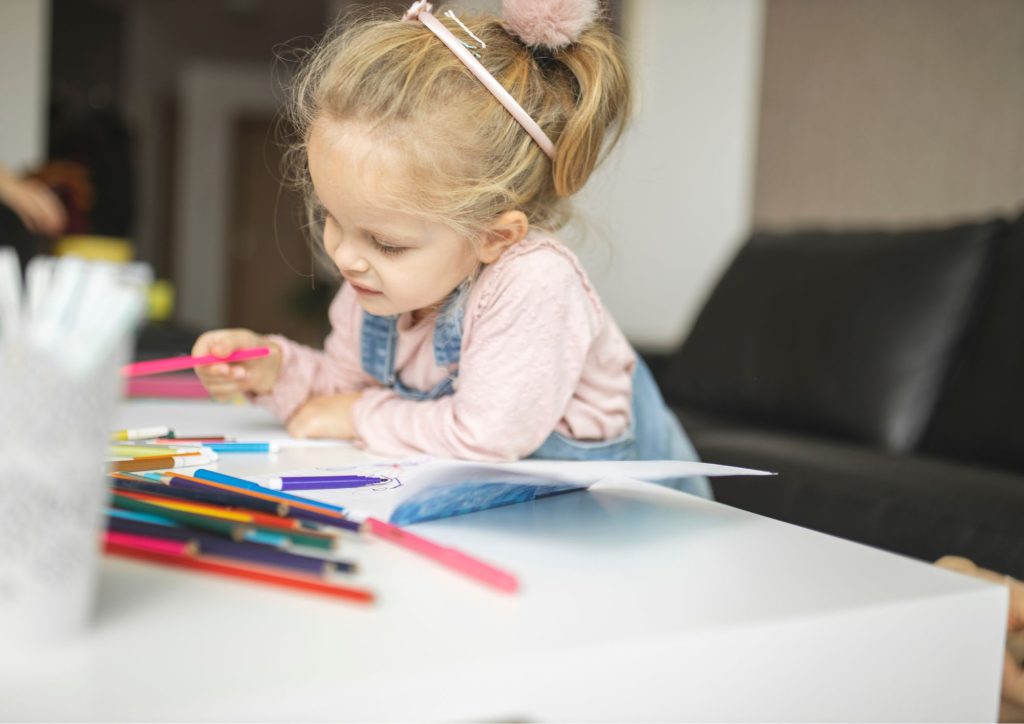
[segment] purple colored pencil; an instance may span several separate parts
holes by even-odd
[[[324,481],[336,481],[359,482],[367,484],[381,482],[386,479],[376,476],[369,476],[346,474],[333,474],[328,473],[320,475],[298,476],[282,476],[276,479],[286,483],[300,483]]]
[[[254,543],[230,541],[205,536],[198,544],[200,554],[228,557],[251,562],[303,571],[317,575],[323,575],[335,570],[345,572],[355,571],[355,564],[341,561],[328,561],[320,558],[308,557]]]
[[[292,508],[287,512],[286,516],[304,522],[322,524],[356,532],[363,532],[363,524],[354,520],[345,519],[298,508]]]
[[[377,478],[367,478],[351,479],[333,478],[331,479],[325,479],[302,481],[294,481],[282,480],[281,490],[286,491],[358,488],[379,484],[381,480]]]

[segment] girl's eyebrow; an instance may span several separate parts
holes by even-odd
[[[416,242],[412,237],[408,238],[401,234],[388,233],[380,230],[367,227],[361,227],[363,231],[379,239],[397,244],[406,245],[411,245]],[[329,210],[319,197],[318,195],[314,195],[314,200],[321,209],[329,213]]]

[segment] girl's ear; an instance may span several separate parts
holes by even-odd
[[[476,251],[478,259],[482,264],[490,264],[498,260],[507,248],[521,241],[525,236],[529,228],[528,218],[522,211],[512,210],[503,213],[497,217],[488,228],[481,242]]]

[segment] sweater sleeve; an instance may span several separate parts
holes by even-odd
[[[265,395],[254,395],[253,401],[268,408],[282,419],[288,419],[300,405],[313,396],[360,391],[374,384],[374,380],[362,370],[360,356],[361,311],[355,293],[345,284],[333,300],[329,310],[331,331],[325,341],[323,352],[300,344],[279,335],[269,335],[282,349],[282,361],[279,375],[271,392]]]
[[[469,305],[455,393],[438,399],[422,401],[404,399],[389,389],[368,389],[352,409],[356,432],[369,449],[388,454],[428,454],[478,460],[512,460],[527,456],[547,438],[561,418],[578,385],[591,344],[600,328],[602,312],[590,296],[574,266],[561,254],[541,249],[518,257],[513,269],[493,270]]]

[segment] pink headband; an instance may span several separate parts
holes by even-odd
[[[555,150],[554,144],[535,121],[469,50],[463,43],[459,40],[431,13],[432,5],[425,0],[416,0],[403,16],[403,20],[418,20],[431,31],[452,51],[509,112],[513,117],[529,134],[548,157],[553,158]]]

